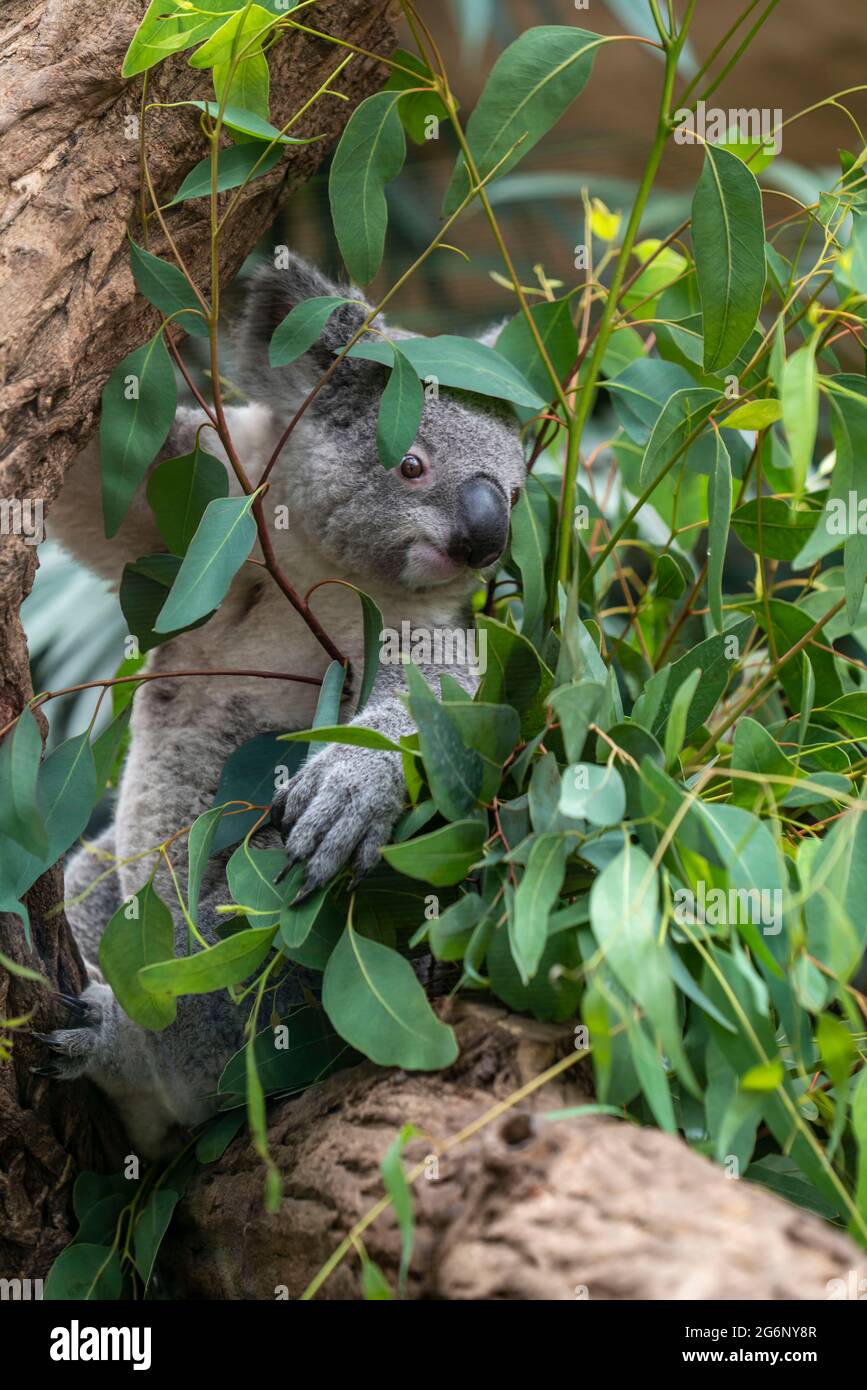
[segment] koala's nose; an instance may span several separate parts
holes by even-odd
[[[467,564],[472,569],[484,568],[494,562],[503,552],[508,537],[509,511],[505,496],[496,486],[482,477],[471,479],[462,485],[458,494],[458,512],[452,538],[448,547],[448,554],[454,559]]]

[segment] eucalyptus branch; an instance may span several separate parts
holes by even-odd
[[[626,270],[645,207],[654,182],[671,129],[671,107],[678,62],[695,8],[695,0],[690,0],[680,33],[666,44],[665,69],[656,134],[630,216],[623,242],[615,267],[607,301],[598,327],[585,381],[576,406],[569,416],[569,438],[561,492],[556,572],[556,583],[565,584],[568,578],[572,540],[572,504],[580,456],[580,447],[584,429],[590,414],[603,357],[612,333],[618,298],[626,275]],[[551,611],[556,612],[556,585],[551,597]]]

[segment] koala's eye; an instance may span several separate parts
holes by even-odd
[[[516,487],[511,490],[510,498],[511,506],[513,507],[517,505],[521,494],[521,487]]]
[[[412,480],[417,479],[423,475],[425,471],[425,466],[421,459],[412,454],[407,454],[402,458],[399,468],[401,475],[406,478]]]

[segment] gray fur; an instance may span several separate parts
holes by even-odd
[[[265,510],[281,567],[301,594],[325,578],[342,578],[373,595],[389,628],[465,629],[471,622],[468,599],[478,580],[464,567],[433,573],[430,546],[445,550],[455,529],[461,485],[483,477],[507,503],[525,473],[517,425],[503,408],[486,399],[444,390],[426,403],[416,445],[430,459],[431,471],[420,486],[381,466],[376,446],[376,416],[387,372],[374,363],[344,362],[297,427],[272,474]],[[98,844],[116,855],[116,872],[72,908],[71,921],[88,961],[95,962],[100,934],[112,913],[145,883],[155,862],[150,851],[211,806],[226,756],[258,732],[308,727],[315,709],[316,687],[266,679],[219,677],[146,683],[135,696],[131,747],[119,792],[115,824]],[[54,1073],[91,1076],[120,1106],[133,1138],[145,1155],[163,1152],[175,1131],[203,1120],[213,1109],[213,1091],[226,1060],[242,1041],[243,1014],[224,993],[179,1000],[177,1023],[160,1033],[146,1032],[129,1021],[96,972],[85,996],[95,1011],[92,1026],[62,1030],[50,1040]],[[327,882],[347,861],[358,878],[374,865],[404,804],[405,790],[399,754],[331,744],[316,752],[275,800],[275,815],[291,861],[306,861],[306,889]],[[286,271],[269,271],[255,283],[239,340],[242,381],[253,404],[227,411],[230,430],[249,477],[256,480],[285,424],[366,311],[349,307],[334,315],[317,346],[300,362],[276,371],[267,366],[267,345],[274,327],[296,302],[312,295],[344,293],[296,258]],[[149,669],[251,668],[323,676],[330,658],[261,568],[250,563],[238,574],[220,610],[207,625],[173,639],[150,654]],[[118,535],[108,543],[102,533],[98,450],[92,445],[80,456],[47,529],[92,568],[117,580],[126,561],[163,549],[142,486]],[[327,632],[360,672],[364,644],[358,598],[344,586],[326,585],[310,601]],[[400,667],[383,666],[358,722],[396,739],[413,728],[404,704]],[[222,856],[211,861],[203,888],[199,926],[207,941],[216,941],[217,906],[228,899]],[[202,419],[195,410],[180,410],[161,458],[188,452]],[[77,897],[105,866],[83,850],[69,864],[66,893]],[[154,881],[165,903],[177,902],[171,878],[161,862]],[[186,950],[186,925],[175,910],[175,950]],[[172,856],[182,891],[186,888],[186,852]],[[212,453],[224,457],[213,430],[204,430],[201,443]],[[450,666],[448,672],[472,690],[475,673]],[[300,997],[300,986],[289,979],[282,998]],[[440,670],[429,666],[423,673],[436,689]],[[277,830],[268,830],[260,841],[277,843]]]

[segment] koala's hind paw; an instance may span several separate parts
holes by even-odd
[[[308,867],[299,899],[327,882],[350,860],[356,882],[376,863],[403,806],[404,786],[398,755],[379,751],[333,744],[312,758],[275,799],[272,819],[281,831],[288,857],[288,867],[305,860]]]
[[[34,1032],[32,1036],[49,1050],[51,1054],[44,1063],[31,1069],[36,1075],[71,1080],[85,1074],[100,1049],[103,1018],[103,1009],[95,998],[86,999],[56,993],[57,998],[77,1022],[78,1026],[56,1030],[48,1034]]]

